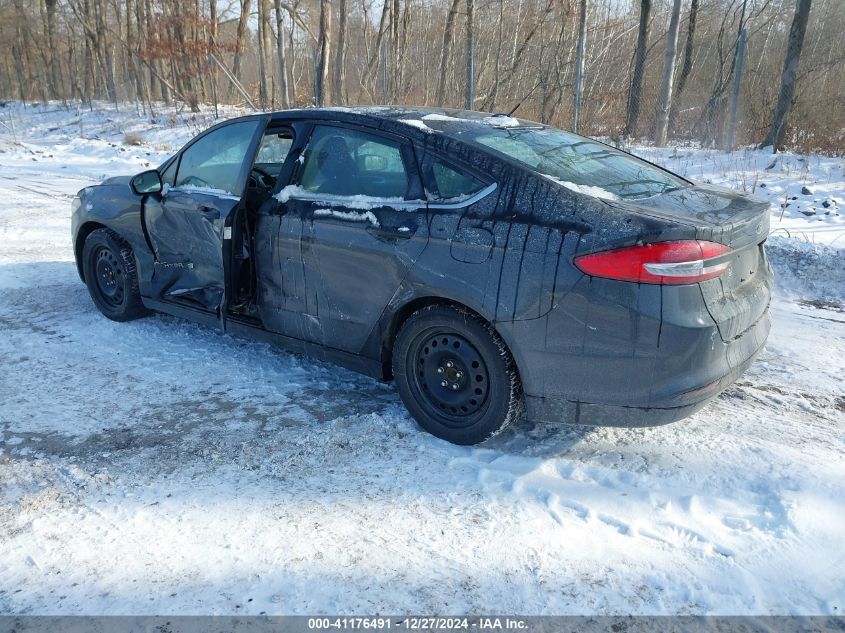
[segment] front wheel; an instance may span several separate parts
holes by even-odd
[[[432,305],[415,312],[403,324],[396,338],[392,360],[394,377],[402,399],[411,414],[423,428],[436,436],[456,444],[473,445],[495,436],[521,415],[524,409],[521,386],[513,358],[503,341],[491,326],[473,313],[445,305]]]
[[[115,321],[128,321],[145,315],[147,311],[144,307],[141,300],[134,256],[130,246],[115,232],[106,228],[94,230],[87,236],[83,249],[83,269],[85,281],[93,301],[102,314]]]

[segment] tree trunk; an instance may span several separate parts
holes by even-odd
[[[287,78],[286,47],[286,43],[284,35],[284,15],[280,0],[274,0],[274,5],[277,28],[277,54],[279,69],[279,82],[281,98],[283,107],[287,109],[291,107]]]
[[[466,0],[467,13],[466,34],[466,110],[472,110],[474,101],[474,78],[475,70],[474,66],[475,62],[475,43],[474,10],[474,0]]]
[[[338,28],[337,48],[335,60],[334,77],[334,96],[336,103],[341,104],[346,103],[345,93],[346,40],[348,17],[347,4],[347,0],[338,0],[339,23]]]
[[[258,17],[257,24],[258,54],[259,94],[259,104],[262,109],[266,109],[268,101],[267,76],[267,61],[265,47],[265,31],[267,26],[264,13],[265,4],[264,0],[257,0]]]
[[[680,18],[681,0],[674,0],[667,39],[663,76],[661,86],[660,100],[655,125],[655,144],[659,147],[665,146],[667,140],[669,112],[671,108],[675,61],[677,56],[677,46]]]
[[[498,95],[501,61],[503,34],[504,0],[499,0],[499,21],[497,27],[497,35],[496,52],[494,64],[494,71],[493,84],[488,97],[483,107],[488,103],[491,111],[496,111],[496,103]]]
[[[270,95],[271,103],[275,108],[276,98],[276,85],[277,75],[274,71],[273,54],[273,34],[271,0],[261,0],[264,5],[264,15],[265,25],[264,36],[265,58],[267,66],[267,72],[270,79]]]
[[[587,0],[580,0],[579,27],[578,34],[576,64],[576,71],[574,97],[572,130],[577,133],[578,129],[581,107],[581,101],[583,90],[583,80],[585,48],[586,26]]]
[[[453,37],[456,16],[460,0],[452,0],[447,17],[444,31],[440,65],[440,70],[437,90],[435,100],[438,106],[442,107],[445,102],[446,81],[447,77],[451,46]]]
[[[113,53],[112,44],[107,34],[106,25],[106,8],[101,0],[96,0],[95,4],[96,24],[96,38],[99,56],[102,63],[103,71],[109,100],[117,106],[118,98],[114,69]]]
[[[632,136],[636,134],[641,105],[643,77],[647,53],[649,20],[652,6],[651,0],[641,0],[640,9],[638,39],[635,54],[635,62],[629,91],[626,118],[625,135]]]
[[[19,98],[25,105],[29,98],[26,88],[28,82],[26,81],[23,63],[23,52],[24,40],[22,31],[19,27],[16,31],[16,43],[12,44],[12,56],[14,60],[16,74],[18,82],[18,86]]]
[[[315,83],[315,102],[318,107],[329,103],[328,71],[331,43],[330,39],[332,7],[331,6],[331,0],[320,0],[320,14],[318,44],[318,54]]]
[[[391,101],[395,103],[398,99],[399,89],[400,62],[399,53],[399,34],[400,12],[400,0],[392,0],[391,21],[391,44],[390,95]]]
[[[792,109],[797,71],[807,27],[808,19],[812,0],[797,0],[796,7],[788,38],[788,44],[782,73],[781,86],[777,103],[775,108],[771,128],[761,146],[772,145],[774,153],[783,142],[789,113]]]
[[[669,119],[669,128],[674,130],[677,118],[679,105],[681,97],[692,69],[692,65],[694,50],[694,40],[699,4],[699,0],[692,0],[689,15],[687,35],[684,52],[684,57],[681,70],[678,79],[677,87],[673,101]]]
[[[251,6],[251,0],[241,0],[241,9],[237,27],[236,38],[236,44],[232,69],[232,73],[237,80],[241,82],[241,60],[245,45],[249,15]],[[230,94],[233,95],[235,89],[233,85],[230,89]]]
[[[385,24],[389,16],[391,3],[386,0],[383,3],[376,40],[372,54],[362,76],[362,86],[369,92],[370,96],[374,98],[375,94],[375,88],[371,83],[371,79],[374,71],[382,57],[382,47],[384,35],[386,28]]]
[[[66,92],[63,86],[60,65],[59,56],[57,52],[56,21],[56,10],[57,0],[45,0],[47,20],[47,39],[50,51],[52,94],[58,98],[66,98]]]

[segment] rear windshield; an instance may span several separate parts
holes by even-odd
[[[521,162],[537,172],[573,190],[606,199],[634,199],[648,197],[689,186],[686,181],[646,162],[602,144],[574,134],[551,128],[538,128],[495,127],[487,126],[483,129],[469,129],[460,136]]]

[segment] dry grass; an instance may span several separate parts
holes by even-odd
[[[140,146],[145,143],[145,139],[140,135],[132,133],[124,133],[123,144],[129,146]]]

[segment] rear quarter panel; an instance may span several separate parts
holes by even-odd
[[[516,360],[527,393],[544,393],[554,386],[567,385],[567,396],[578,397],[610,370],[614,375],[653,365],[660,321],[660,290],[589,279],[573,265],[576,254],[644,241],[694,238],[696,227],[683,221],[626,212],[602,201],[570,190],[523,167],[442,135],[428,134],[422,147],[487,175],[497,188],[484,199],[462,209],[429,211],[430,242],[395,299],[393,309],[419,296],[440,296],[466,305],[491,322],[507,343]],[[570,361],[550,367],[546,361],[551,350]],[[554,320],[544,319],[554,308],[558,312]],[[624,399],[631,394],[612,393],[613,399]],[[592,365],[586,373],[586,357]]]

